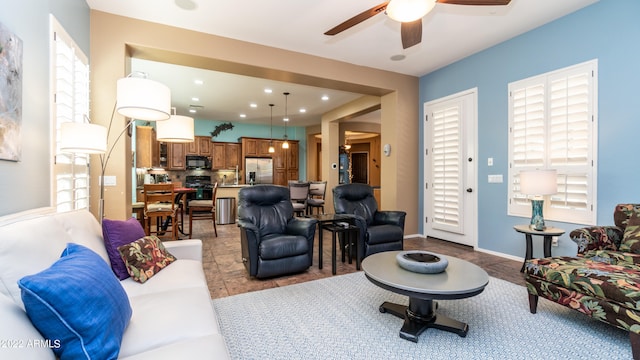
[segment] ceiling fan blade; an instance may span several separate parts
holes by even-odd
[[[401,23],[401,34],[403,49],[406,49],[415,45],[421,42],[422,36],[422,18],[412,22],[407,22]]]
[[[331,29],[324,33],[326,35],[335,35],[348,29],[376,15],[383,12],[386,8],[389,2],[384,2],[349,19]]]
[[[437,3],[451,4],[456,5],[465,5],[486,6],[497,6],[508,5],[511,0],[437,0]]]

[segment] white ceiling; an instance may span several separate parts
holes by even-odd
[[[408,49],[402,50],[400,38],[400,25],[383,14],[379,14],[333,37],[325,36],[324,32],[345,20],[382,2],[381,0],[363,0],[355,1],[333,0],[313,1],[285,0],[86,0],[91,9],[269,46],[415,76],[421,76],[596,2],[597,0],[513,0],[508,6],[466,6],[437,4],[433,11],[423,18],[423,42]],[[172,90],[172,101],[181,115],[185,115],[185,107],[193,103],[192,96],[200,96],[204,110],[194,117],[228,121],[262,122],[269,117],[268,103],[272,101],[278,106],[274,110],[274,124],[277,116],[282,119],[284,100],[283,91],[291,92],[288,109],[295,127],[319,122],[319,115],[355,98],[357,94],[352,94],[258,79],[207,71],[206,94],[211,94],[210,98],[204,99],[204,95],[194,95],[188,86],[178,86],[179,82],[197,76],[192,69],[165,64],[166,68],[147,62],[140,61],[133,69],[145,71],[154,79],[169,85]],[[273,87],[274,93],[268,97],[261,92],[264,87]],[[325,102],[317,99],[328,92],[332,100]],[[405,60],[397,61],[390,60],[393,55],[403,55]],[[305,116],[297,113],[299,106],[308,108]],[[253,101],[259,104],[259,109],[251,109],[248,104]],[[247,119],[239,119],[239,113],[247,113]]]

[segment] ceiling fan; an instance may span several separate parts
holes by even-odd
[[[326,35],[335,35],[348,29],[380,13],[385,12],[391,19],[401,22],[401,37],[404,50],[421,42],[422,34],[422,19],[426,14],[432,10],[436,3],[452,4],[457,5],[490,6],[499,6],[508,5],[511,0],[391,0],[378,5],[355,16],[345,21],[324,33]]]

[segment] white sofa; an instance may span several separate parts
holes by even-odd
[[[119,355],[119,359],[225,359],[230,357],[219,329],[217,318],[212,306],[210,296],[202,266],[202,244],[200,240],[164,241],[165,248],[178,259],[143,284],[134,281],[130,278],[120,281],[129,299],[132,310],[132,316],[123,336]],[[18,213],[0,218],[0,359],[56,359],[53,351],[31,322],[25,312],[17,282],[24,276],[40,272],[58,260],[67,243],[76,243],[85,246],[99,254],[108,265],[109,259],[103,243],[102,230],[94,216],[87,211],[56,213],[47,208]]]

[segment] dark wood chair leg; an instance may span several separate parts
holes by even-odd
[[[215,236],[215,237],[219,236],[217,235],[216,220],[216,215],[215,211],[212,211],[212,218],[214,230]]]
[[[640,334],[630,331],[629,333],[630,341],[632,349],[632,355],[634,360],[640,360]]]
[[[540,298],[537,295],[529,294],[529,300],[530,312],[534,315],[537,311],[538,298]]]

